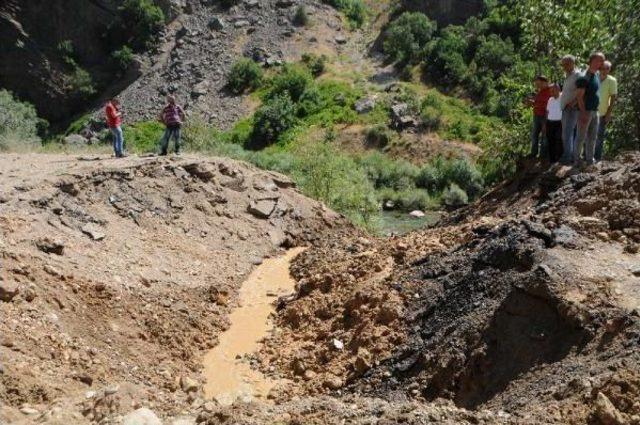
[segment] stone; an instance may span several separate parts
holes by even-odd
[[[344,383],[342,379],[338,377],[333,375],[329,375],[325,379],[323,383],[323,386],[331,390],[337,390],[343,387]]]
[[[418,210],[414,210],[409,213],[409,215],[415,218],[421,218],[425,217],[426,214],[422,211]]]
[[[303,375],[303,379],[306,381],[310,381],[314,379],[318,375],[312,370],[308,369],[304,371]]]
[[[196,418],[192,417],[182,417],[174,419],[171,423],[171,425],[196,425]]]
[[[40,413],[38,410],[28,406],[24,406],[20,408],[20,412],[24,414],[25,415],[30,415],[28,416],[36,415]]]
[[[18,284],[12,281],[3,280],[0,276],[0,301],[9,302],[19,293],[20,289]]]
[[[132,412],[131,412],[124,417],[122,421],[122,425],[162,425],[162,421],[160,420],[154,412],[147,408],[140,408]]]
[[[294,5],[296,3],[292,0],[278,0],[276,3],[276,7],[281,8],[288,8]]]
[[[189,377],[182,377],[180,380],[180,385],[182,389],[185,393],[193,392],[197,391],[200,387],[200,385],[196,380]]]
[[[48,237],[44,237],[36,241],[36,245],[40,251],[50,254],[63,255],[64,250],[65,246],[64,242],[60,240],[54,240]]]
[[[339,35],[334,38],[335,42],[340,45],[343,45],[347,43],[347,39],[346,37],[342,35]]]
[[[87,144],[87,139],[81,135],[77,134],[73,134],[66,136],[64,139],[64,143],[68,145],[72,145],[81,146]]]
[[[639,277],[640,277],[640,265],[636,266],[631,269],[631,272],[634,276]]]
[[[208,80],[204,80],[193,86],[191,93],[192,97],[197,97],[205,95],[208,93],[210,84]]]
[[[225,27],[225,23],[221,18],[217,17],[213,17],[209,20],[208,25],[208,27],[213,30],[218,31],[223,31]]]
[[[251,202],[248,208],[248,212],[255,216],[259,218],[265,219],[269,218],[275,209],[277,204],[277,200],[269,199],[265,199],[263,200],[257,200]]]
[[[335,349],[339,350],[343,350],[344,348],[344,343],[341,341],[337,339],[333,339],[332,344]]]
[[[594,416],[597,417],[602,425],[622,425],[627,423],[623,415],[602,392],[598,392],[594,407]]]
[[[64,275],[58,269],[53,266],[46,264],[43,269],[44,269],[45,272],[53,276],[61,278]]]
[[[375,108],[376,104],[376,99],[372,97],[366,97],[364,98],[359,100],[355,103],[354,107],[357,113],[362,114],[364,114],[370,112]]]
[[[249,26],[250,26],[250,22],[247,20],[239,20],[234,23],[234,27],[237,29],[243,28]]]
[[[103,240],[106,236],[103,232],[101,232],[98,228],[91,224],[86,224],[88,225],[83,226],[81,230],[81,231],[95,241],[99,241]]]

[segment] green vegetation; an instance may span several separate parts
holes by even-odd
[[[391,23],[385,34],[384,51],[390,59],[404,63],[417,60],[428,42],[430,41],[437,27],[435,23],[428,19],[424,14],[417,12],[405,12],[398,18]]]
[[[294,25],[299,26],[308,26],[310,23],[310,19],[307,12],[306,7],[303,5],[299,5],[296,9],[296,10],[293,17],[293,21]]]
[[[129,125],[123,126],[123,130],[126,150],[133,153],[149,153],[158,151],[158,143],[164,131],[164,127],[161,123],[153,121],[148,121],[144,122],[140,122]]]
[[[134,60],[133,52],[131,48],[125,45],[121,48],[117,50],[112,53],[112,58],[116,65],[118,69],[122,72],[126,71]]]
[[[161,9],[150,0],[124,0],[122,4],[119,8],[119,21],[117,25],[126,39],[119,45],[125,45],[132,46],[137,52],[145,49],[152,45],[157,33],[163,28],[165,21],[165,16]]]
[[[47,122],[39,118],[33,105],[25,102],[21,102],[13,97],[11,93],[3,89],[0,92],[0,119],[0,151],[25,149],[35,147],[40,141],[38,134],[45,130],[47,126]]]
[[[354,27],[359,28],[365,23],[367,14],[367,8],[363,0],[322,0],[326,3],[334,7],[338,10],[342,12],[349,21]]]
[[[463,206],[467,204],[469,200],[467,195],[464,190],[454,183],[452,183],[443,194],[442,197],[444,204],[450,207],[459,207]]]
[[[302,55],[302,61],[309,70],[314,77],[318,77],[324,73],[326,69],[326,65],[327,57],[324,55],[319,56],[312,54],[306,53]]]
[[[296,106],[287,92],[276,95],[268,100],[265,104],[258,109],[254,117],[254,125],[250,140],[247,146],[253,149],[261,149],[276,142],[282,134],[293,127],[296,121]]]
[[[239,94],[257,89],[261,85],[263,78],[263,71],[259,64],[248,58],[242,58],[233,65],[227,77],[227,85],[232,92],[236,94]]]

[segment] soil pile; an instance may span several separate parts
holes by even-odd
[[[416,400],[428,403],[443,398],[476,412],[488,409],[500,417],[495,421],[522,423],[640,423],[640,366],[640,262],[637,245],[640,240],[640,155],[633,155],[580,172],[559,166],[546,171],[529,169],[514,181],[506,183],[441,227],[389,241],[372,241],[350,237],[319,246],[302,255],[292,269],[299,279],[299,297],[282,308],[279,319],[282,330],[263,351],[265,366],[274,364],[305,393],[348,394],[392,400]]]
[[[30,423],[35,420],[56,423],[118,422],[118,416],[142,405],[169,416],[201,406],[201,356],[217,343],[217,335],[228,326],[227,316],[235,304],[238,286],[258,263],[286,247],[308,244],[333,229],[349,229],[340,217],[298,193],[289,178],[229,160],[130,158],[118,162],[88,158],[84,161],[62,156],[6,155],[1,160],[2,179],[0,185],[0,249],[3,257],[0,284],[0,423]]]

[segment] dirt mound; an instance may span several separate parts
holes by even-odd
[[[306,393],[358,394],[393,400],[415,399],[427,402],[445,397],[461,407],[506,412],[504,418],[520,423],[640,423],[640,409],[637,383],[640,355],[640,265],[636,248],[639,234],[640,158],[636,154],[580,172],[562,166],[543,171],[529,168],[520,178],[507,183],[449,221],[446,226],[388,241],[368,241],[351,237],[310,250],[292,268],[299,279],[299,297],[284,306],[279,315],[280,331],[264,353],[264,366],[276,365]]]
[[[82,423],[116,417],[142,404],[164,414],[177,414],[199,399],[201,357],[204,351],[217,343],[217,335],[228,326],[226,317],[234,305],[238,287],[254,266],[284,247],[308,244],[333,229],[350,229],[340,217],[298,193],[291,181],[281,175],[261,171],[247,164],[221,159],[203,160],[187,157],[178,160],[129,158],[120,162],[34,155],[26,156],[6,155],[0,161],[2,173],[0,225],[2,260],[0,293],[0,423],[27,423],[37,418],[62,423]]]

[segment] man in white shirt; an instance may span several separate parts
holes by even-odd
[[[549,160],[552,164],[558,161],[562,158],[563,151],[562,130],[562,121],[563,113],[561,105],[561,94],[559,84],[553,84],[551,87],[551,96],[548,101],[546,109],[546,135],[548,147]]]
[[[560,98],[560,102],[562,111],[562,129],[563,151],[562,162],[566,164],[572,164],[574,155],[576,130],[579,116],[579,112],[577,100],[577,89],[576,82],[582,75],[576,67],[576,58],[570,54],[562,58],[561,64],[566,76],[562,89],[562,94]]]

